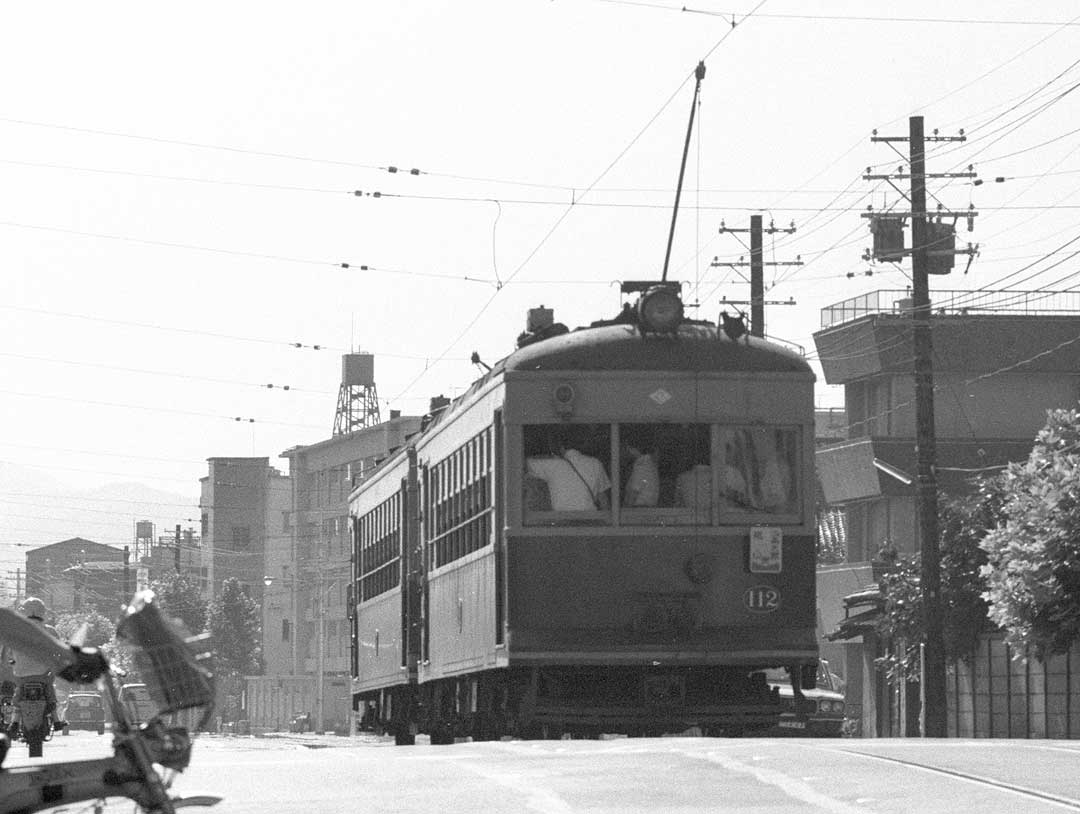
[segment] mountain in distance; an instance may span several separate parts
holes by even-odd
[[[200,513],[197,490],[188,495],[155,489],[136,482],[108,484],[88,489],[74,488],[38,470],[0,463],[0,567],[6,572],[25,565],[26,550],[77,537],[120,548],[134,544],[136,521],[151,521],[155,527],[155,539],[163,535],[171,537],[177,524],[185,528],[194,527],[198,535]]]

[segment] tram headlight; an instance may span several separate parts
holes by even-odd
[[[643,327],[648,331],[657,332],[674,332],[683,320],[683,306],[678,290],[668,286],[655,286],[644,293],[639,300],[638,307],[639,318]]]
[[[577,395],[575,389],[571,384],[565,382],[557,385],[552,392],[552,403],[556,414],[563,418],[568,418],[573,414]]]

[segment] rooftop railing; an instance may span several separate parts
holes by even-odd
[[[1012,290],[982,291],[954,291],[943,290],[930,292],[932,314],[951,315],[993,314],[1024,315],[1080,315],[1080,291]],[[871,314],[910,315],[913,304],[911,290],[878,290],[825,307],[821,311],[821,327],[826,328],[852,321]]]

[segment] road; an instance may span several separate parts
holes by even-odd
[[[199,737],[192,766],[174,787],[182,793],[214,793],[226,798],[216,812],[371,812],[512,814],[609,814],[718,811],[763,814],[798,811],[850,814],[1021,812],[1080,811],[1080,741],[971,741],[658,738],[585,741],[525,741],[405,747],[371,736],[349,739],[326,736],[246,737]],[[46,761],[104,754],[109,737],[75,732],[46,744]],[[28,764],[24,745],[14,747],[8,764]]]

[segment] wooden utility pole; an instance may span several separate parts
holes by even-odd
[[[921,560],[921,588],[926,639],[924,653],[922,684],[924,737],[945,737],[947,733],[947,703],[941,594],[937,480],[932,358],[931,311],[929,292],[926,229],[926,188],[924,122],[920,115],[909,119],[909,151],[911,186],[913,332],[916,414],[917,493]]]
[[[759,213],[751,216],[750,239],[750,262],[751,278],[750,282],[751,318],[751,335],[760,337],[764,337],[765,318],[764,313],[764,282],[762,248],[762,217]]]
[[[954,254],[973,254],[978,247],[956,250],[954,232],[942,232],[935,223],[932,237],[926,203],[926,178],[974,178],[972,168],[962,173],[926,174],[925,142],[964,141],[965,135],[925,137],[923,116],[909,118],[909,136],[878,136],[876,130],[871,140],[877,142],[909,142],[909,172],[889,175],[864,174],[866,180],[885,180],[892,184],[894,179],[910,177],[910,213],[863,214],[879,227],[891,220],[896,226],[890,237],[881,227],[876,230],[875,251],[867,256],[898,263],[908,253],[912,259],[912,303],[911,311],[914,363],[917,486],[916,497],[921,565],[920,582],[925,640],[922,647],[921,701],[922,735],[926,737],[947,737],[947,697],[938,517],[938,488],[936,476],[936,446],[932,357],[931,306],[928,281],[930,273],[945,274],[952,270]],[[976,213],[972,207],[965,213],[945,212],[942,207],[935,213],[939,221],[944,217],[965,218],[970,228]],[[902,223],[909,216],[911,220],[911,249],[903,248]],[[936,268],[931,265],[931,251],[938,260]]]
[[[793,234],[796,230],[793,222],[789,228],[777,228],[771,221],[767,230],[763,228],[761,215],[756,214],[751,216],[750,229],[727,228],[723,221],[718,233],[729,233],[750,232],[750,260],[747,264],[741,256],[737,263],[724,263],[715,258],[711,267],[726,266],[734,268],[750,265],[750,298],[749,303],[751,307],[750,334],[757,337],[765,337],[765,307],[764,266],[799,266],[803,264],[801,260],[764,263],[763,258],[763,233],[773,234],[778,233]],[[796,304],[793,300],[779,302],[771,302],[767,304]],[[735,304],[743,304],[726,298],[724,302]]]

